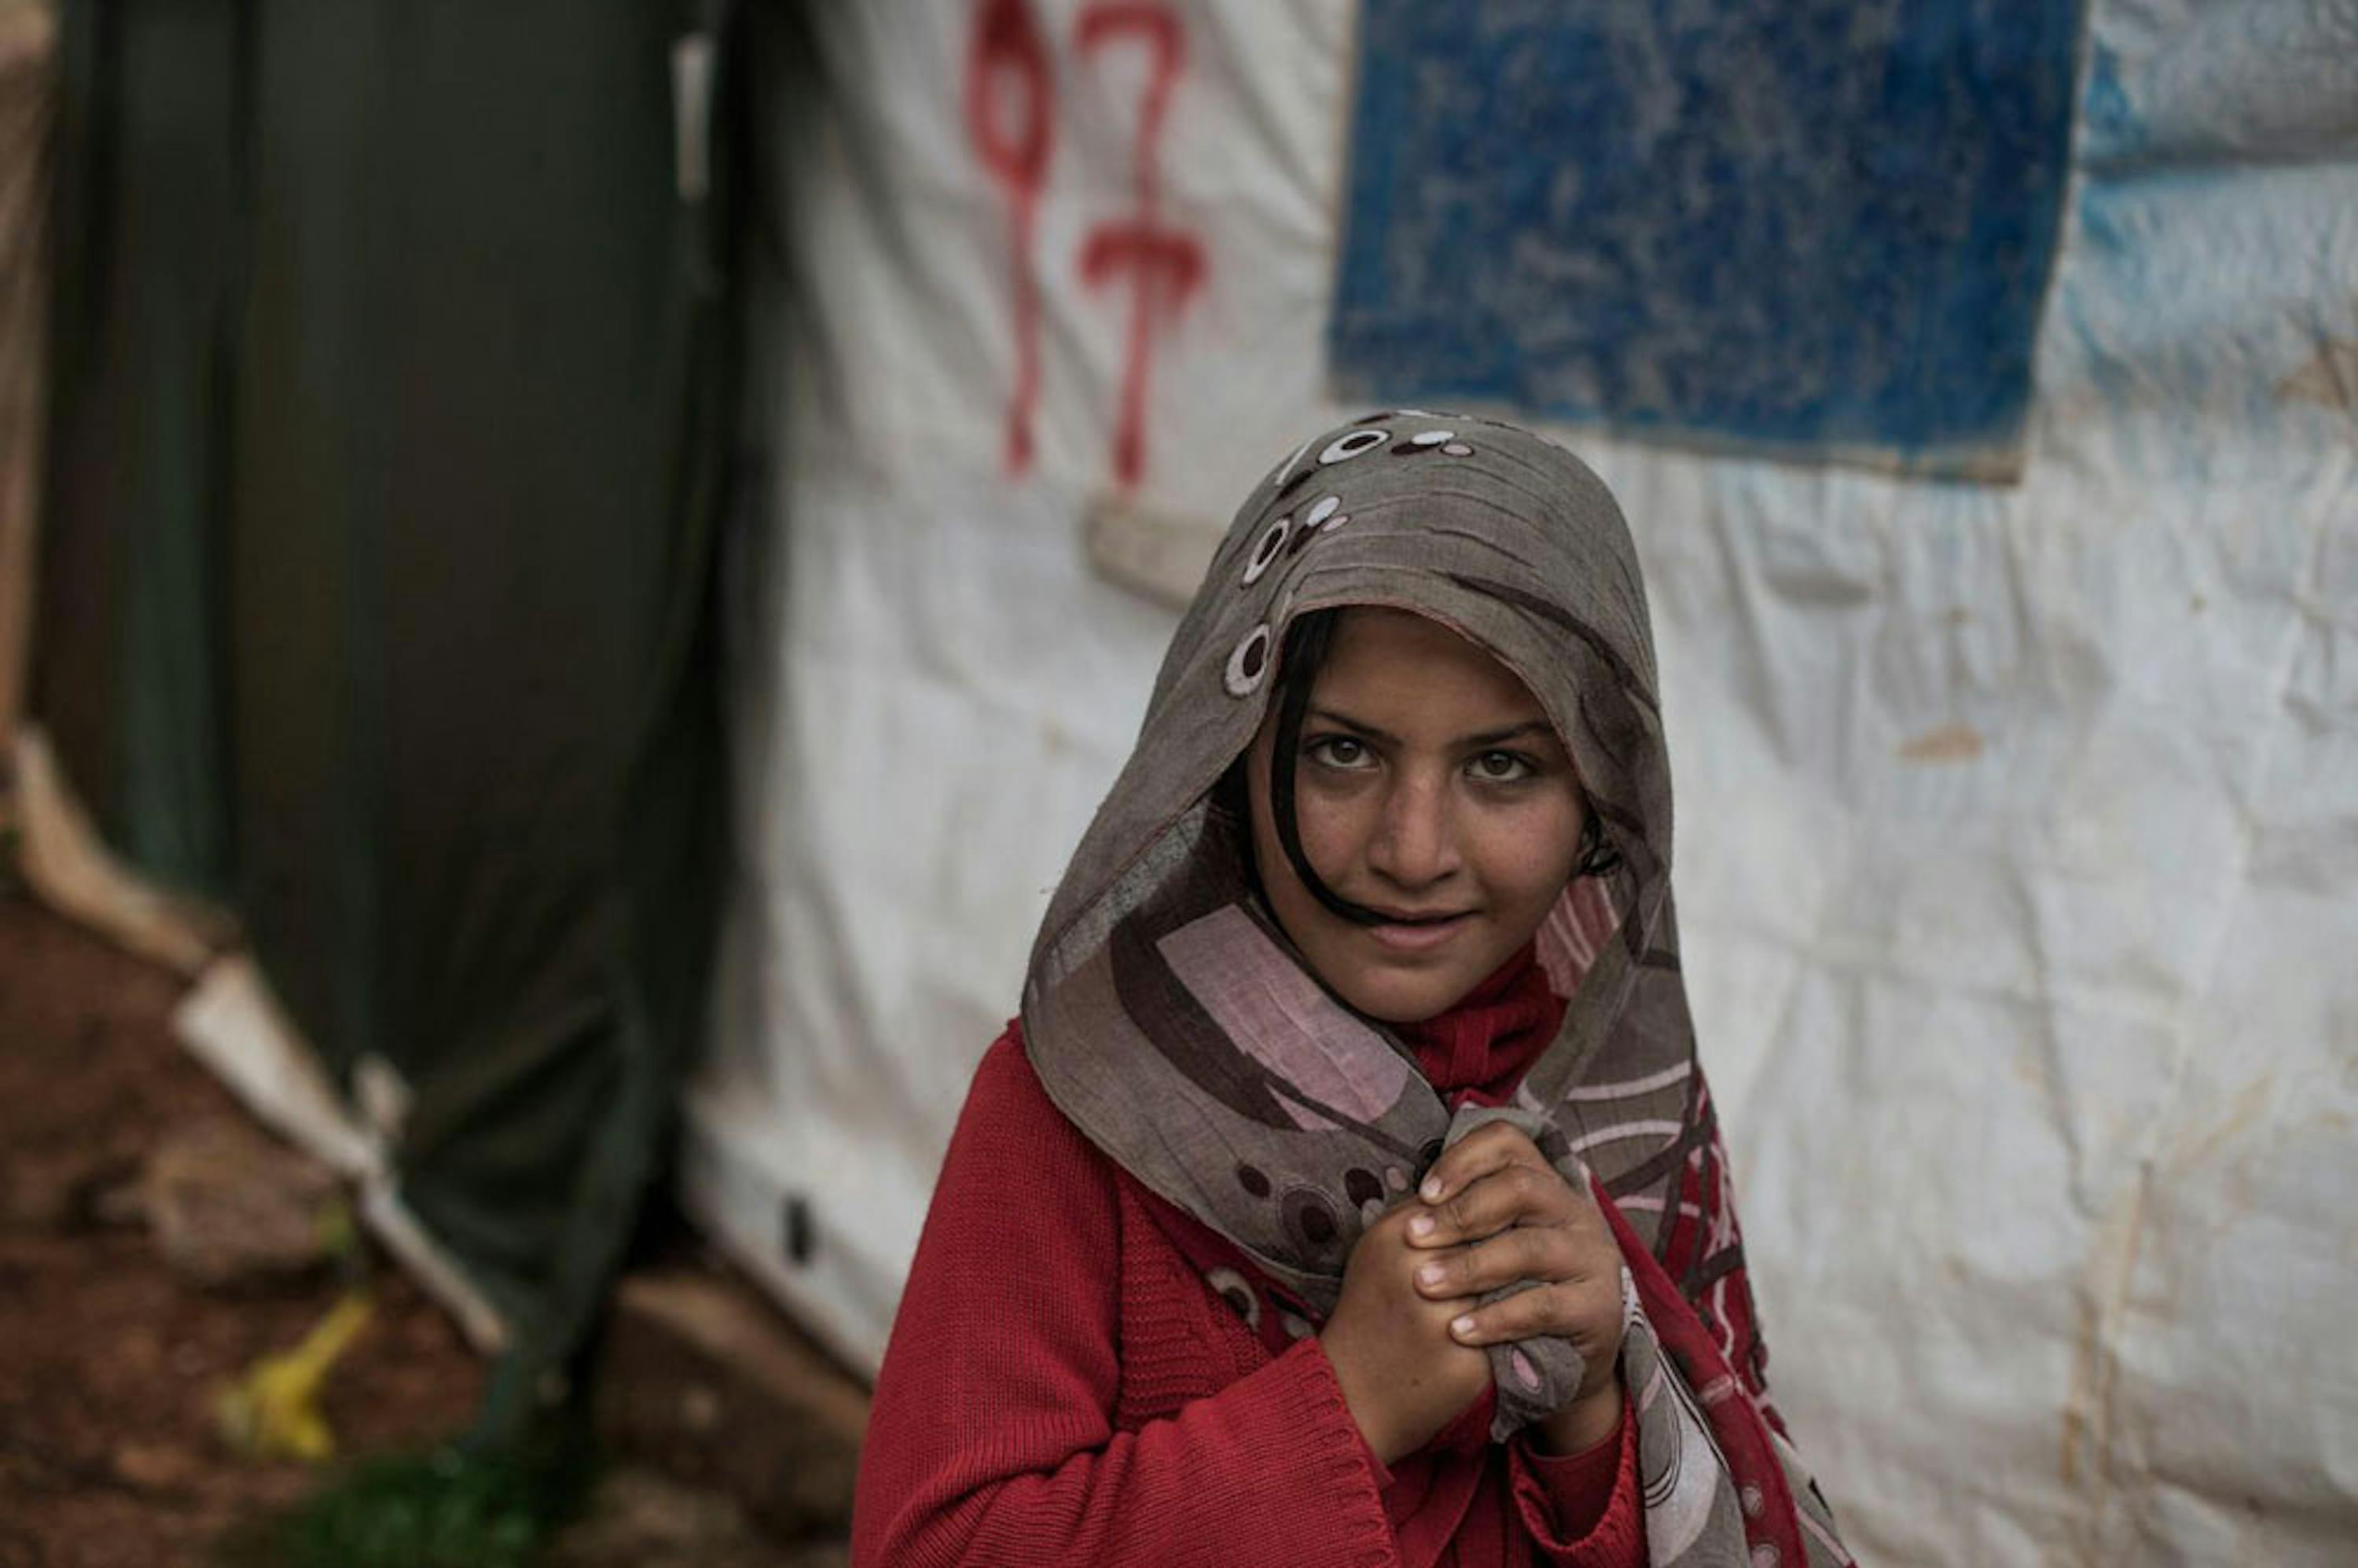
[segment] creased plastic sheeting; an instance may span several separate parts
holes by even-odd
[[[894,479],[802,467],[788,502],[783,601],[743,681],[737,894],[725,925],[709,1061],[689,1088],[686,1183],[691,1204],[855,1366],[877,1363],[950,1126],[981,1051],[1011,1012],[1035,922],[1063,862],[1123,756],[1169,624],[1121,591],[1089,579],[1074,540],[1075,495],[1048,486],[1009,493],[988,480],[915,465]],[[793,1262],[795,1206],[810,1217],[806,1262]]]
[[[2324,55],[2350,8],[2105,4],[2094,10],[2081,160],[2039,360],[2022,484],[1979,489],[1571,440],[1606,472],[1633,519],[1654,600],[1681,810],[1681,905],[1699,1031],[1731,1132],[1777,1390],[1862,1560],[1882,1563],[2338,1563],[2358,1533],[2358,1362],[2345,1344],[2358,1250],[2358,170]],[[1076,54],[1079,4],[1031,6],[1055,71],[1054,146],[1033,220],[1042,329],[1032,464],[1010,475],[1007,419],[1019,362],[1010,207],[968,141],[961,91],[973,10],[905,5],[831,10],[821,50],[845,90],[833,135],[793,127],[811,319],[826,323],[781,424],[794,475],[775,503],[776,594],[751,624],[740,672],[743,883],[719,1001],[721,1046],[692,1104],[690,1196],[722,1237],[850,1355],[872,1362],[971,1064],[1008,1012],[1044,893],[1129,744],[1171,617],[1086,575],[1080,511],[1113,474],[1131,331],[1125,297],[1079,275],[1084,235],[1137,209],[1133,135],[1148,50]],[[1199,285],[1153,326],[1140,502],[1218,527],[1241,491],[1335,410],[1320,391],[1347,95],[1348,5],[1230,2],[1173,6],[1187,51],[1161,130],[1159,214],[1202,245]],[[806,1206],[806,1260],[788,1258],[787,1198]]]
[[[476,1433],[494,1442],[523,1431],[583,1343],[629,1236],[706,1003],[717,892],[718,661],[701,616],[733,380],[716,258],[734,190],[719,180],[698,207],[676,192],[670,59],[681,28],[665,8],[612,3],[502,9],[373,0],[279,5],[90,0],[61,13],[51,394],[34,713],[110,846],[139,876],[229,908],[289,1027],[228,1032],[251,1043],[297,1033],[338,1087],[360,1093],[373,1057],[413,1089],[416,1107],[384,1152],[404,1205],[511,1331]]]
[[[25,692],[36,566],[37,514],[46,342],[44,305],[48,290],[48,220],[50,197],[49,142],[57,29],[54,16],[45,5],[20,3],[0,7],[0,756],[11,749]]]

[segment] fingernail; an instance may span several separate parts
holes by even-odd
[[[1436,1222],[1432,1216],[1421,1215],[1413,1217],[1409,1221],[1408,1229],[1411,1236],[1421,1238],[1430,1236],[1434,1230]]]
[[[1451,1323],[1451,1330],[1458,1338],[1467,1338],[1473,1336],[1475,1328],[1475,1320],[1471,1314],[1459,1316]]]
[[[1428,1176],[1422,1183],[1420,1188],[1420,1195],[1426,1202],[1439,1201],[1443,1192],[1443,1185],[1437,1177]]]
[[[1431,1286],[1441,1283],[1444,1273],[1444,1267],[1436,1262],[1421,1266],[1416,1272],[1417,1281],[1422,1285]]]

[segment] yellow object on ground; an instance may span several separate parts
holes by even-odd
[[[222,1394],[216,1410],[224,1439],[238,1452],[255,1458],[294,1458],[315,1463],[333,1455],[334,1435],[318,1407],[318,1397],[330,1369],[356,1338],[373,1314],[367,1295],[354,1292],[342,1297],[292,1350],[261,1358]]]

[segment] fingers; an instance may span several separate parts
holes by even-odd
[[[1582,1245],[1582,1237],[1568,1228],[1557,1227],[1526,1227],[1509,1229],[1477,1244],[1461,1246],[1428,1254],[1412,1275],[1417,1291],[1429,1299],[1474,1296],[1525,1279],[1552,1282],[1583,1279],[1609,1271],[1617,1278],[1620,1260],[1617,1250],[1602,1251]]]
[[[1482,1125],[1443,1152],[1435,1161],[1420,1184],[1418,1196],[1428,1205],[1439,1204],[1479,1178],[1515,1163],[1529,1163],[1545,1171],[1550,1168],[1530,1138],[1510,1123],[1500,1119]]]
[[[1466,1310],[1452,1320],[1449,1332],[1455,1342],[1474,1348],[1544,1336],[1562,1336],[1587,1353],[1609,1352],[1619,1347],[1621,1315],[1617,1286],[1609,1292],[1601,1279],[1538,1286],[1488,1305]]]
[[[1516,1226],[1572,1226],[1596,1219],[1586,1194],[1574,1190],[1546,1164],[1513,1161],[1477,1177],[1435,1205],[1427,1205],[1407,1220],[1406,1234],[1411,1246],[1428,1249],[1447,1247],[1487,1238]]]

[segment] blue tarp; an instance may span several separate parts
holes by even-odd
[[[1443,7],[1411,0],[1368,0],[1364,11],[1346,230],[1331,327],[1332,366],[1347,399],[1462,398],[1718,442],[1985,470],[2009,466],[2029,398],[2033,342],[2060,230],[2082,19],[2076,0],[1988,0],[1904,5],[1896,0],[1472,0]]]

